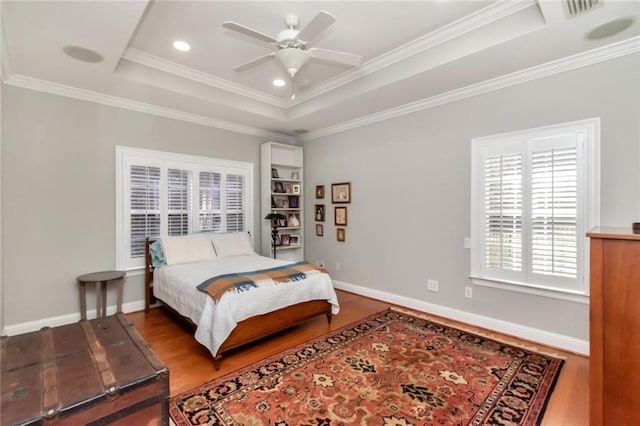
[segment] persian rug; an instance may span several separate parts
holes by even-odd
[[[539,425],[564,360],[467,332],[421,316],[391,309],[371,316],[172,398],[169,404],[169,412],[176,425],[208,424],[213,425],[427,425]]]

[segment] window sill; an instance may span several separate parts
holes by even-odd
[[[580,292],[534,285],[525,283],[505,281],[500,281],[492,279],[470,276],[472,283],[476,285],[527,294],[574,302],[584,304],[589,304],[589,294]]]

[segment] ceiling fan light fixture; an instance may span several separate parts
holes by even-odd
[[[294,48],[287,48],[279,50],[276,54],[276,58],[282,63],[284,67],[291,77],[294,77],[297,72],[308,62],[309,58],[308,54],[304,51],[300,49]]]

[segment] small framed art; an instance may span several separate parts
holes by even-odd
[[[315,205],[315,220],[317,221],[324,222],[325,220],[325,205]]]
[[[290,183],[285,183],[284,186],[284,192],[287,193],[293,193],[292,188],[292,184]]]
[[[291,179],[294,180],[299,180],[299,172],[297,171],[292,171],[291,174]]]
[[[346,226],[347,224],[347,207],[342,206],[344,207],[334,207],[334,217],[335,225],[340,226]]]
[[[332,193],[332,203],[351,203],[351,183],[337,183],[331,185]]]
[[[336,234],[338,243],[339,242],[345,242],[346,238],[346,230],[343,228],[337,228],[337,234]]]
[[[277,178],[275,179],[279,178],[278,170],[276,168],[272,168],[271,171],[271,177],[273,178]]]
[[[292,193],[295,194],[300,194],[301,190],[301,188],[299,184],[294,184],[292,188]]]
[[[300,246],[300,236],[298,235],[290,235],[289,242],[291,247],[292,246]]]
[[[316,236],[318,236],[322,237],[324,234],[323,229],[323,225],[321,224],[316,224]]]
[[[298,205],[299,197],[297,196],[288,196],[289,208],[296,208],[300,207]]]
[[[290,244],[290,234],[283,234],[279,237],[281,237],[281,245],[284,246],[289,246]]]
[[[315,189],[316,199],[324,199],[325,195],[325,189],[324,185],[317,185]]]

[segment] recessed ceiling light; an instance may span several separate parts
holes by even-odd
[[[280,79],[276,79],[274,80],[273,81],[273,85],[277,87],[282,87],[286,85],[286,82],[284,80]]]
[[[588,39],[595,40],[603,39],[614,35],[619,33],[623,31],[632,25],[634,21],[634,17],[626,17],[613,20],[600,25],[589,32],[586,36]]]
[[[178,40],[173,42],[173,46],[178,50],[183,51],[188,51],[192,48],[191,47],[188,43],[183,41]]]
[[[69,56],[75,59],[83,62],[92,63],[96,63],[103,62],[104,58],[101,54],[97,52],[83,47],[71,45],[63,46],[63,51]]]

